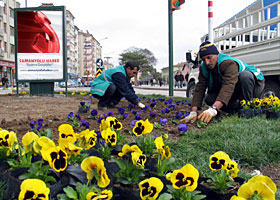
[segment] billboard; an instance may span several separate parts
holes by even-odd
[[[16,61],[16,66],[17,80],[20,81],[61,81],[65,80],[66,68],[65,32],[65,6],[52,6],[50,7],[22,8],[15,9],[15,31]]]

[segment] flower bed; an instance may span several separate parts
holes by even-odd
[[[199,181],[199,171],[192,165],[187,163],[179,169],[171,168],[175,161],[172,157],[172,148],[165,145],[165,141],[170,138],[165,132],[177,135],[186,133],[189,127],[179,124],[178,120],[188,114],[189,103],[184,101],[176,102],[166,99],[153,99],[143,99],[149,107],[140,111],[123,102],[113,113],[104,112],[101,116],[99,112],[93,109],[87,113],[76,115],[77,113],[68,113],[68,122],[64,122],[57,127],[58,139],[50,140],[52,133],[44,128],[42,120],[32,121],[31,126],[32,131],[22,137],[22,145],[18,145],[16,136],[13,132],[4,130],[0,132],[3,143],[2,154],[4,159],[11,158],[9,165],[15,168],[22,168],[28,166],[31,170],[13,178],[21,178],[20,183],[22,187],[16,195],[27,195],[27,191],[32,191],[34,195],[40,195],[51,196],[50,199],[66,199],[70,197],[74,199],[91,199],[98,196],[104,199],[125,199],[120,195],[128,195],[132,199],[131,194],[135,192],[135,199],[145,198],[156,199],[168,199],[180,197],[187,199],[195,195],[197,199],[205,197],[206,193],[195,191],[203,186]],[[210,157],[210,169],[218,171],[223,179],[231,180],[232,174],[236,175],[237,164],[224,152]],[[262,177],[247,183],[250,184],[260,183],[271,189],[275,194],[275,188],[270,179]],[[29,188],[30,185],[40,185],[40,187]],[[34,152],[39,155],[39,159],[34,156]],[[212,178],[212,183],[219,179]],[[10,167],[7,172],[12,172]],[[36,181],[42,179],[44,182]],[[167,179],[164,177],[168,174]],[[209,188],[217,190],[217,188]]]

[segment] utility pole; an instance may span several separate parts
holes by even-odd
[[[171,6],[171,0],[168,0],[168,15],[169,39],[169,96],[173,96],[173,18]]]
[[[186,2],[184,1],[186,0],[168,0],[168,18],[169,36],[169,96],[173,96],[173,17],[172,15],[173,11],[178,10],[179,10],[181,5]]]

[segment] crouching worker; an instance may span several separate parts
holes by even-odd
[[[219,110],[229,113],[234,113],[240,109],[239,101],[243,100],[249,101],[256,97],[259,97],[264,88],[264,77],[261,71],[253,65],[248,65],[244,62],[218,51],[214,44],[209,42],[205,42],[200,45],[199,55],[203,62],[201,64],[199,71],[198,81],[193,95],[191,112],[189,116],[181,120],[181,122],[186,123],[190,121],[195,121],[197,118],[206,123],[207,123],[218,114]],[[197,117],[197,111],[201,108],[204,97],[205,97],[205,103],[210,107],[204,111]],[[206,89],[208,89],[206,96],[205,95]]]
[[[139,68],[139,64],[135,61],[129,61],[124,65],[123,65],[103,71],[91,84],[91,93],[95,98],[99,99],[98,105],[98,109],[101,110],[109,108],[114,108],[120,101],[123,96],[129,101],[135,105],[138,105],[141,109],[146,106],[139,101],[131,84],[130,81],[131,78],[137,76]]]

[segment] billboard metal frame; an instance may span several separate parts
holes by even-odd
[[[52,6],[48,7],[35,7],[19,8],[15,8],[14,13],[15,18],[14,22],[15,28],[15,63],[16,75],[17,89],[18,87],[18,83],[26,82],[35,83],[45,83],[58,82],[67,81],[67,58],[66,39],[66,17],[65,6]],[[45,79],[39,80],[29,79],[19,80],[18,77],[18,37],[17,32],[18,28],[17,21],[17,12],[21,12],[19,11],[61,11],[62,13],[62,42],[61,46],[62,50],[62,60],[63,64],[62,68],[63,72],[63,78],[61,79]]]

